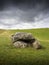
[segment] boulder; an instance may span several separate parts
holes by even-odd
[[[40,42],[39,41],[35,39],[35,40],[32,44],[32,46],[36,49],[40,49],[41,47]]]
[[[13,35],[11,35],[12,41],[13,43],[17,41],[23,41],[21,40],[28,42],[33,40],[34,38],[31,33],[19,32],[18,32]]]
[[[27,43],[26,43],[22,41],[18,41],[13,44],[16,48],[23,48],[27,47]]]
[[[17,48],[21,48],[30,47],[34,47],[36,49],[40,49],[41,47],[40,42],[34,38],[34,35],[33,37],[31,33],[22,32],[18,32],[13,35],[11,35],[11,37],[13,45]]]

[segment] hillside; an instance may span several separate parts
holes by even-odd
[[[9,36],[7,35],[11,36],[10,35],[15,33],[18,32],[28,32],[32,33],[33,36],[36,36],[34,37],[40,40],[47,41],[49,40],[49,28],[44,28],[42,29],[30,29],[26,30],[28,29],[24,30],[0,30],[0,35],[2,35]]]
[[[10,64],[11,65],[49,65],[49,28],[44,28],[46,29],[35,29],[21,30],[0,30],[0,64],[5,64],[6,65]],[[10,35],[15,33],[16,32],[31,32],[34,37],[39,40],[41,44],[43,47],[43,48],[39,50],[33,49],[35,48],[30,48],[18,49],[16,48],[12,45],[10,37],[12,36]]]

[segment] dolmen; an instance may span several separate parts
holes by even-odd
[[[41,47],[40,42],[36,39],[35,39],[34,35],[33,37],[31,33],[23,32],[16,32],[16,33],[11,35],[12,43],[16,48],[21,48],[32,47],[36,49],[40,49]]]

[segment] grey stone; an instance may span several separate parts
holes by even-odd
[[[12,35],[11,36],[12,41],[13,45],[17,48],[23,48],[28,47],[32,47],[36,49],[40,49],[41,47],[40,42],[34,38],[34,35],[33,37],[31,33],[22,32],[18,32]]]
[[[33,38],[34,40],[34,38],[31,33],[19,32],[15,33],[17,34],[11,35],[11,40],[12,38],[13,43],[20,40],[20,41],[22,40],[25,41],[23,40],[28,41],[32,41]]]
[[[37,40],[35,40],[32,44],[32,46],[36,49],[40,49],[41,47],[40,42]]]
[[[21,41],[18,41],[13,44],[16,48],[23,48],[27,47],[27,44],[26,43]]]

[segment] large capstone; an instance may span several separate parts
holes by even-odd
[[[13,43],[17,41],[22,41],[29,42],[33,40],[34,38],[31,33],[19,32],[15,33],[15,34],[11,36]]]

